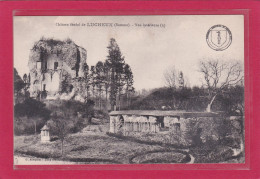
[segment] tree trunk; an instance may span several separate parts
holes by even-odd
[[[128,90],[127,93],[127,110],[129,107],[129,99]]]
[[[61,144],[61,154],[62,152],[61,156],[63,157],[63,152],[64,154],[63,147],[63,143],[64,141],[62,139]]]
[[[100,89],[100,111],[102,108],[102,89]]]
[[[215,98],[217,95],[218,94],[214,95],[207,107],[206,112],[211,112],[211,108],[212,104],[215,99]]]
[[[120,112],[121,104],[121,103],[120,99],[121,101],[120,96],[120,89],[119,89],[118,102],[118,108]]]
[[[36,120],[34,123],[35,131],[35,136],[36,134]]]
[[[107,111],[107,101],[108,101],[107,97],[108,91],[106,87],[106,96],[105,107]]]
[[[87,85],[87,98],[89,99],[90,98],[89,87]]]

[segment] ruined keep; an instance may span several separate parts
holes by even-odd
[[[58,99],[56,98],[65,99],[74,99],[82,101],[86,99],[87,95],[84,89],[84,79],[86,70],[87,63],[86,65],[87,52],[85,49],[77,45],[69,39],[63,41],[51,39],[46,39],[42,38],[42,39],[35,43],[31,50],[28,64],[30,72],[30,93],[31,97],[43,99]]]

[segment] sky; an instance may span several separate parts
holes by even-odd
[[[94,65],[99,61],[105,61],[108,54],[107,48],[110,38],[115,38],[127,63],[131,66],[134,76],[134,86],[137,90],[161,87],[165,85],[163,74],[168,69],[173,67],[177,70],[182,71],[188,80],[191,87],[195,85],[200,86],[203,80],[199,68],[199,61],[207,59],[219,59],[223,61],[231,61],[236,60],[244,62],[244,19],[242,15],[165,15],[163,16],[14,16],[14,66],[17,70],[20,76],[29,72],[28,65],[30,50],[35,42],[37,42],[42,37],[63,40],[70,38],[78,45],[87,50],[87,63],[89,66]],[[232,43],[226,50],[220,51],[216,51],[210,48],[206,41],[206,35],[208,30],[213,26],[219,24],[224,25],[229,28],[232,34]],[[112,27],[86,26],[87,23],[111,23]],[[82,25],[79,26],[58,26],[57,23],[62,24],[78,23]],[[159,27],[144,27],[143,24],[150,24],[148,23],[159,25]],[[115,26],[115,24],[125,24],[128,26]]]

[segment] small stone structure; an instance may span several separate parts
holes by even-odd
[[[114,111],[110,112],[110,128],[109,133],[121,133],[125,135],[129,132],[149,132],[156,133],[162,131],[171,131],[178,132],[185,131],[187,122],[188,122],[196,118],[204,119],[208,121],[214,120],[214,116],[215,117],[219,116],[219,114],[211,112],[197,112],[175,111],[159,111],[137,110],[131,110],[127,111]]]
[[[41,142],[45,143],[46,142],[50,142],[50,135],[49,130],[50,130],[48,126],[46,125],[45,124],[41,130]]]

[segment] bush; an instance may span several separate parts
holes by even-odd
[[[51,102],[48,107],[52,112],[51,120],[49,121],[49,125],[51,129],[52,134],[56,134],[56,128],[57,130],[54,118],[60,118],[60,120],[59,121],[65,124],[66,122],[66,131],[70,133],[75,133],[80,131],[86,126],[85,119],[86,119],[91,122],[91,120],[94,115],[94,108],[93,110],[94,105],[93,101],[89,100],[88,101],[87,103],[83,103],[78,101],[72,100],[56,100]]]
[[[100,110],[95,110],[94,112],[94,116],[95,118],[109,120],[109,114],[107,112]]]
[[[48,119],[49,119],[51,111],[46,108],[44,103],[41,102],[31,98],[27,99],[21,103],[16,104],[14,107],[14,133],[15,135],[34,134],[35,132],[35,123],[36,125],[36,132],[40,132],[41,127],[45,124]]]
[[[40,130],[46,122],[47,121],[41,118],[31,118],[23,117],[19,118],[15,117],[14,120],[14,134],[17,135],[26,135],[35,134],[35,121],[36,123],[36,133],[39,133],[40,131]]]

